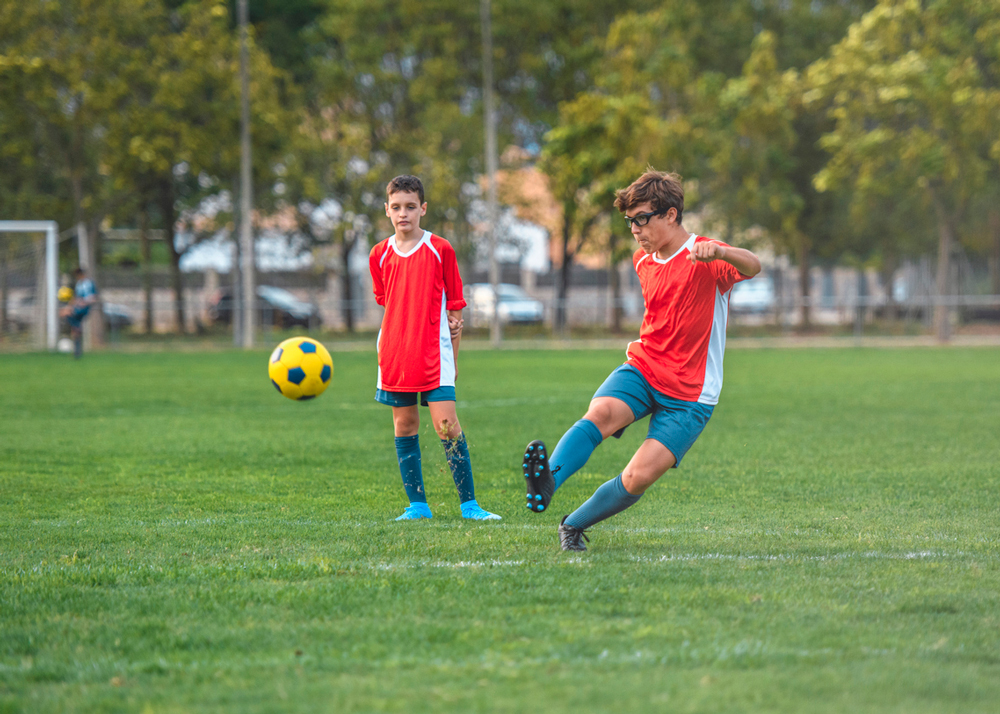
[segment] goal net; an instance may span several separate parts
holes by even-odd
[[[55,350],[58,336],[58,321],[56,292],[58,285],[58,227],[54,221],[0,221],[0,349],[7,346]]]

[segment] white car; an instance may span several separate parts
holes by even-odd
[[[774,285],[769,277],[759,276],[752,279],[737,283],[732,289],[729,302],[729,308],[735,312],[763,313],[773,308],[775,301]]]
[[[518,285],[502,283],[496,287],[499,298],[499,316],[502,323],[537,324],[543,321],[545,312],[543,302],[531,297]],[[468,286],[468,302],[472,309],[472,324],[477,327],[488,325],[492,319],[497,301],[494,295],[493,286],[488,283],[478,283]]]

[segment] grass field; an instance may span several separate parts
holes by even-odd
[[[423,463],[434,521],[403,524],[390,520],[404,508],[388,409],[373,403],[373,355],[337,353],[333,386],[318,400],[297,404],[277,396],[266,377],[266,353],[88,355],[78,364],[62,355],[0,355],[0,712],[649,712],[998,712],[1000,697],[1000,353],[989,349],[843,350],[730,351],[721,405],[681,468],[662,479],[634,508],[593,528],[589,552],[572,556],[557,549],[556,523],[624,465],[645,434],[645,423],[604,444],[540,516],[525,510],[519,473],[521,448],[532,437],[554,442],[583,412],[593,391],[623,355],[615,352],[465,352],[460,359],[459,414],[469,439],[480,504],[503,515],[503,523],[464,523],[441,449],[422,414]]]

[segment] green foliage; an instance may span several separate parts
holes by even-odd
[[[996,646],[1000,584],[996,408],[1000,393],[994,350],[843,350],[730,350],[722,403],[680,469],[667,475],[632,509],[592,529],[589,553],[572,557],[557,550],[557,520],[621,469],[646,433],[642,423],[607,441],[555,497],[552,512],[539,516],[523,509],[519,450],[532,437],[553,442],[584,411],[594,388],[621,360],[619,351],[463,352],[458,409],[469,440],[479,502],[504,516],[502,523],[464,523],[439,444],[422,416],[423,465],[434,521],[403,525],[389,520],[405,506],[393,447],[389,409],[373,403],[375,355],[335,352],[334,384],[309,404],[285,401],[266,380],[266,353],[88,355],[78,363],[59,355],[0,355],[0,602],[0,708],[12,711],[458,711],[649,712],[651,707],[708,712],[756,711],[988,712],[1000,696]]]
[[[953,226],[994,169],[995,119],[1000,108],[1000,90],[995,79],[1000,69],[995,48],[999,31],[994,18],[1000,7],[996,2],[882,2],[849,32],[848,36],[833,49],[829,58],[818,62],[810,69],[807,103],[829,98],[836,127],[822,139],[832,159],[814,180],[818,188],[848,186],[854,198],[854,220],[863,223],[873,200],[889,201],[910,196],[909,210],[922,212],[923,224],[932,224],[938,219]],[[922,247],[903,244],[904,252]]]

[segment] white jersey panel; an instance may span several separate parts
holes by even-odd
[[[442,291],[441,302],[441,312],[439,338],[440,346],[440,386],[455,386],[456,370],[455,357],[450,334],[450,330],[446,306],[447,302],[446,292]]]
[[[381,366],[378,366],[377,371],[377,389],[382,389],[382,373]],[[376,346],[376,350],[377,358],[381,348],[381,344],[382,330],[380,329],[377,337]]]
[[[702,391],[696,402],[709,405],[717,405],[720,396],[723,379],[723,360],[725,347],[729,300],[731,289],[722,295],[716,288],[716,293],[713,319],[706,358],[705,374]]]

